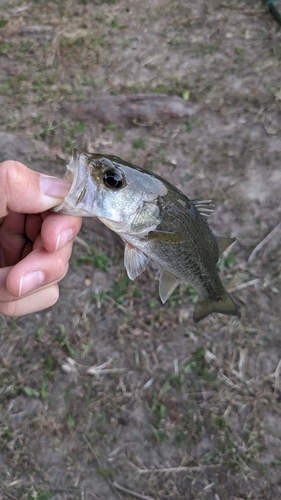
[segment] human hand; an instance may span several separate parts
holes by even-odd
[[[68,263],[71,253],[74,239],[81,227],[82,219],[78,217],[67,216],[48,212],[50,208],[60,204],[70,189],[71,182],[37,173],[29,169],[24,165],[15,161],[6,161],[0,164],[0,313],[9,316],[18,316],[38,311],[51,306],[56,302],[59,296],[58,282],[64,277],[68,269]]]

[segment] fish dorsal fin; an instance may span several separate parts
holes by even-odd
[[[161,273],[159,287],[159,294],[161,299],[164,304],[181,281],[176,277],[176,276],[169,272],[165,270],[164,269]]]
[[[234,242],[236,241],[236,238],[232,237],[233,238],[223,237],[216,237],[215,236],[218,247],[219,252],[219,256]]]
[[[192,200],[192,202],[201,215],[206,219],[211,215],[214,210],[215,205],[212,202],[212,200],[201,200],[195,199],[197,200]]]
[[[127,242],[125,246],[124,259],[124,263],[129,279],[133,280],[142,273],[145,269],[147,264],[150,259],[142,252],[138,249]]]

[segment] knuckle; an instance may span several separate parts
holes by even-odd
[[[0,307],[0,315],[8,316],[13,317],[17,316],[17,305],[16,301],[12,301],[10,302],[6,302],[1,304]]]
[[[62,257],[58,257],[56,261],[57,271],[57,275],[59,280],[60,280],[64,277],[68,270],[69,265],[67,259]]]
[[[54,286],[52,292],[53,290],[52,300],[50,304],[51,307],[53,305],[58,301],[59,297],[59,289],[58,285],[56,285]]]
[[[40,310],[45,309],[52,306],[58,301],[59,297],[59,288],[57,284],[58,283],[52,283],[54,284],[48,286],[43,292],[41,289],[40,298],[40,304],[37,310]]]
[[[9,206],[9,201],[15,199],[15,197],[25,193],[28,188],[28,177],[26,174],[27,167],[26,167],[18,162],[12,160],[3,162],[0,166],[0,185],[3,186],[5,195],[2,199],[2,203],[8,204]],[[20,201],[18,197],[16,202]]]
[[[65,259],[62,257],[58,257],[56,262],[57,266],[57,273],[60,277],[63,274],[65,269],[66,263]]]

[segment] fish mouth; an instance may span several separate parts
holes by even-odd
[[[63,214],[85,216],[94,216],[91,212],[96,191],[97,191],[97,187],[91,175],[87,155],[74,150],[72,157],[68,165],[66,166],[67,170],[64,178],[73,182],[69,192],[61,205],[54,207],[53,211]]]

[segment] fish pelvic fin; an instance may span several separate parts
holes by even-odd
[[[231,238],[225,237],[219,237],[215,236],[218,247],[219,252],[219,256],[233,243],[237,240],[236,239],[235,237],[229,237]]]
[[[145,270],[146,266],[150,259],[145,254],[135,247],[126,242],[124,256],[124,263],[129,279],[134,280],[138,276]]]
[[[221,314],[237,316],[240,318],[240,312],[238,308],[226,290],[225,290],[219,301],[210,299],[198,301],[196,305],[193,317],[194,322],[198,322],[205,318],[208,315],[212,313],[221,313]]]
[[[159,293],[162,303],[165,303],[180,282],[180,281],[176,276],[169,272],[165,270],[162,270],[161,273],[159,287]]]

